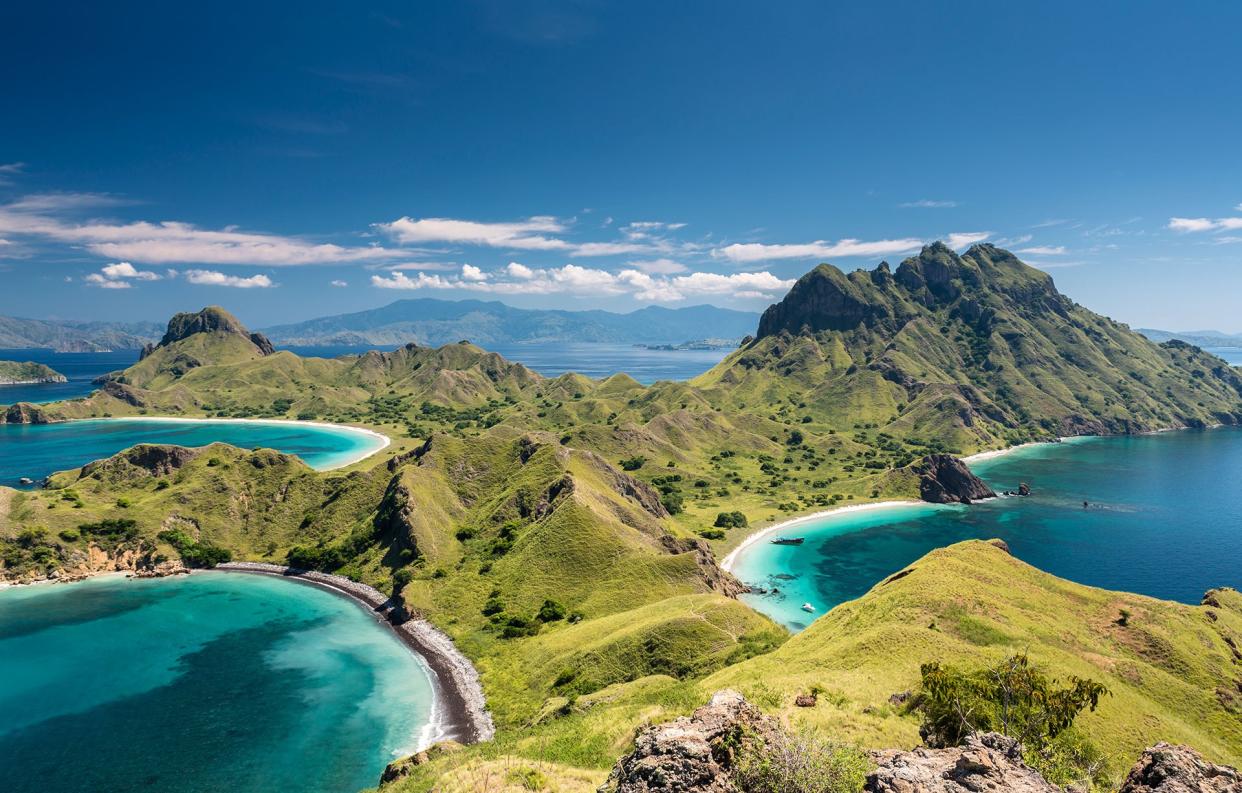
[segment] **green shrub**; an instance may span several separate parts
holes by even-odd
[[[717,514],[714,524],[716,528],[744,528],[748,526],[748,521],[745,515],[739,511],[723,512]]]
[[[1101,750],[1076,728],[1072,727],[1062,732],[1040,750],[1025,749],[1023,761],[1037,770],[1051,783],[1060,788],[1066,788],[1110,790],[1115,788],[1112,770],[1106,757]]]
[[[743,737],[737,763],[736,787],[747,793],[857,793],[861,790],[870,767],[869,759],[861,750],[825,739],[808,728],[794,733],[782,733],[765,742]]]
[[[1017,654],[990,668],[968,672],[934,662],[922,665],[921,693],[915,702],[924,719],[919,732],[929,746],[958,746],[970,733],[992,731],[1018,739],[1029,751],[1041,752],[1060,734],[1072,726],[1074,720],[1083,709],[1095,710],[1101,697],[1109,693],[1106,686],[1091,680],[1071,676],[1068,686],[1062,687],[1031,664],[1026,654]]]
[[[230,562],[232,557],[230,551],[207,541],[202,540],[196,541],[182,530],[167,530],[159,533],[158,538],[168,543],[178,552],[186,566],[193,568],[210,568],[222,563]]]
[[[646,462],[646,457],[639,455],[629,458],[623,459],[619,462],[625,471],[632,471],[640,469]]]
[[[680,514],[684,509],[684,500],[680,492],[675,492],[664,493],[661,497],[661,503],[669,513],[673,515]]]
[[[555,600],[546,599],[542,605],[536,616],[539,621],[546,622],[558,621],[564,619],[566,615],[566,611],[564,606]]]

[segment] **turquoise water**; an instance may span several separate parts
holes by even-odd
[[[862,595],[876,583],[934,549],[966,539],[1003,538],[1018,558],[1048,572],[1085,584],[1196,604],[1209,587],[1242,585],[1242,429],[1224,428],[1127,437],[1093,438],[1027,448],[974,464],[972,468],[998,491],[1030,482],[1033,496],[1002,498],[967,507],[918,505],[844,514],[816,520],[784,532],[807,537],[803,546],[776,546],[761,541],[741,554],[733,570],[744,582],[780,589],[779,595],[743,595],[749,604],[796,631],[835,605]],[[811,615],[800,608],[808,602],[817,610]]]
[[[42,425],[0,425],[0,485],[16,486],[22,476],[37,481],[54,472],[78,467],[94,460],[105,458],[139,443],[171,444],[194,447],[220,442],[246,449],[262,447],[297,455],[312,467],[322,470],[348,463],[380,448],[383,442],[374,435],[345,428],[289,422],[283,423],[129,419],[75,421]]]
[[[108,577],[67,585],[20,587],[0,591],[0,789],[9,793],[152,791],[188,793],[294,790],[309,793],[351,791],[375,785],[386,761],[416,748],[430,719],[431,685],[425,666],[385,627],[354,602],[310,586],[250,574],[206,573],[170,579],[136,580]]]

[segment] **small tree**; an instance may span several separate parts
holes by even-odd
[[[1086,708],[1094,711],[1101,697],[1109,693],[1106,687],[1095,681],[1074,677],[1063,687],[1033,666],[1025,654],[1017,654],[990,668],[973,672],[966,672],[934,662],[922,665],[922,689],[917,706],[924,718],[920,733],[929,746],[958,746],[969,734],[994,730],[1019,740],[1031,751],[1041,751],[1049,742],[1071,726],[1077,715]]]

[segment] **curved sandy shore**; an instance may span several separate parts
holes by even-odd
[[[926,502],[915,500],[896,500],[890,501],[850,505],[822,511],[779,522],[763,528],[751,535],[724,557],[720,564],[723,569],[730,572],[741,553],[775,532],[799,525],[844,513],[868,511],[906,506],[921,505],[934,506]]]
[[[725,570],[730,572],[742,553],[763,539],[776,532],[814,521],[846,513],[866,511],[916,505],[935,506],[923,501],[910,499],[850,505],[822,511],[783,521],[761,529],[748,537],[738,546],[725,556],[719,565]],[[970,463],[993,459],[1021,450],[1061,442],[1064,438],[1057,441],[1024,443],[1003,449],[985,451],[961,458],[963,462]]]
[[[419,750],[439,740],[450,739],[466,744],[490,740],[494,737],[495,727],[487,706],[478,673],[471,662],[457,649],[451,638],[422,618],[402,619],[394,611],[392,600],[370,586],[339,576],[313,571],[305,571],[272,564],[248,562],[234,562],[218,565],[214,570],[276,576],[321,587],[347,597],[361,604],[392,628],[398,638],[424,661],[431,674],[435,694],[432,709],[432,720],[420,743]]]
[[[362,451],[335,465],[316,469],[322,471],[334,470],[354,464],[381,451],[392,443],[391,438],[379,432],[362,427],[324,422],[283,419],[206,418],[167,416],[128,416],[96,419],[76,419],[76,421],[145,422],[191,422],[276,425],[309,426],[363,435],[376,439],[379,443],[373,448]]]

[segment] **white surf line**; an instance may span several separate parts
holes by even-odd
[[[890,501],[849,505],[810,514],[783,521],[761,529],[749,536],[728,554],[724,558],[720,563],[721,568],[730,572],[740,555],[746,550],[775,532],[806,523],[842,514],[917,505],[933,506],[926,502],[915,500],[896,500]]]
[[[214,423],[257,424],[284,426],[313,427],[369,436],[379,441],[379,445],[360,454],[354,455],[340,463],[314,470],[325,471],[334,470],[351,465],[381,451],[392,443],[391,438],[374,430],[348,425],[325,422],[282,419],[209,418],[165,416],[128,416],[120,417],[89,419],[78,419],[87,421],[136,422],[191,422]]]

